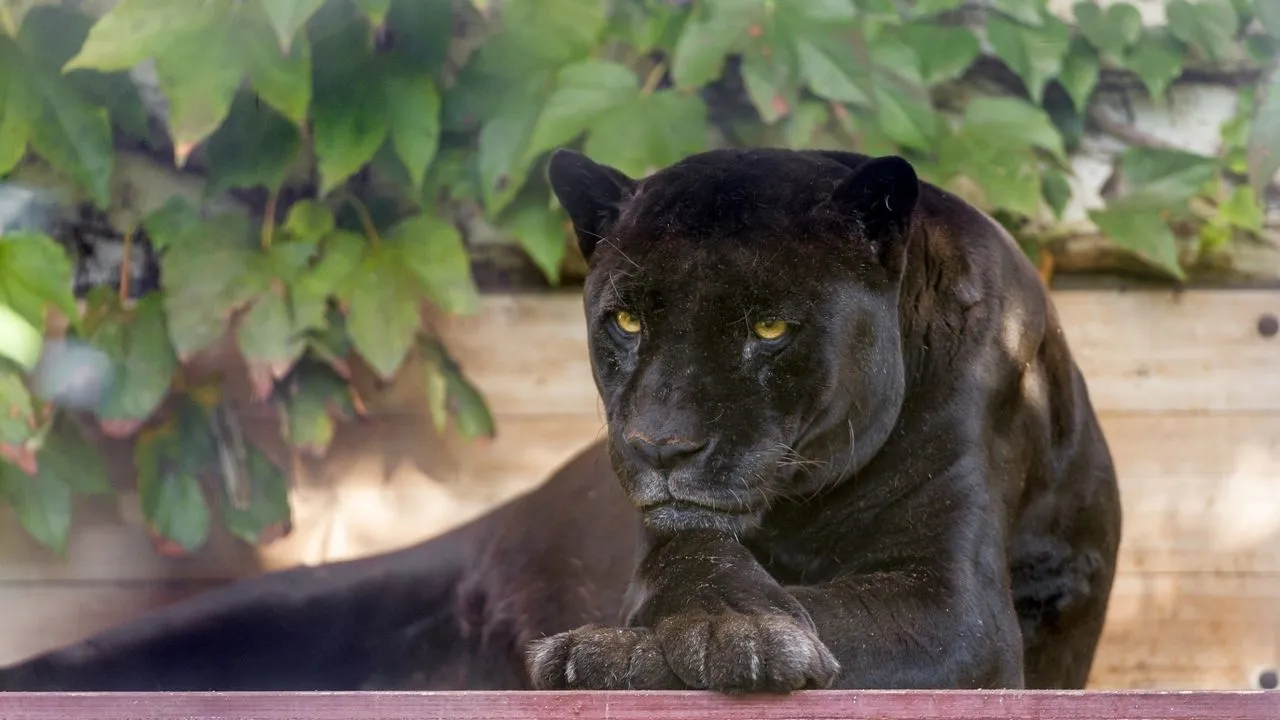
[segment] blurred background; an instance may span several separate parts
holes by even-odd
[[[226,582],[269,570],[375,554],[433,537],[533,487],[604,430],[586,355],[579,291],[585,267],[544,178],[547,152],[568,145],[636,177],[711,147],[764,145],[903,154],[929,179],[987,210],[1012,232],[1049,284],[1118,464],[1126,516],[1119,574],[1091,688],[1275,688],[1280,655],[1280,3],[1275,0],[214,0],[0,0],[0,550],[0,663],[13,662]]]

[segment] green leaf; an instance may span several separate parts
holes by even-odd
[[[1265,213],[1252,189],[1248,186],[1241,185],[1234,188],[1227,200],[1219,206],[1219,214],[1223,220],[1238,228],[1253,232],[1261,232],[1265,221]]]
[[[790,68],[780,62],[774,57],[767,57],[760,53],[749,53],[743,56],[740,70],[747,94],[765,124],[772,124],[788,114],[795,101],[795,90],[792,86]]]
[[[1273,71],[1264,93],[1257,104],[1248,143],[1248,174],[1250,182],[1257,197],[1264,197],[1266,189],[1280,169],[1280,71]]]
[[[1077,25],[1085,38],[1106,57],[1114,62],[1123,57],[1128,48],[1138,41],[1142,33],[1143,27],[1141,14],[1135,6],[1125,2],[1119,2],[1104,9],[1092,0],[1084,0],[1075,4],[1074,13]]]
[[[871,104],[868,93],[858,79],[860,65],[853,46],[848,40],[834,34],[820,35],[807,35],[796,40],[795,48],[800,76],[814,93],[824,98],[838,102],[861,104]]]
[[[876,88],[876,111],[878,123],[892,141],[902,146],[923,151],[930,151],[936,139],[938,128],[938,117],[930,103],[929,96],[925,92],[910,94],[892,85],[886,84]]]
[[[983,199],[980,204],[989,212],[999,209],[1029,217],[1033,216],[1040,210],[1041,182],[1037,164],[1029,152],[1004,149],[975,134],[959,134],[945,139],[941,145],[940,163],[947,178],[962,176],[969,178],[981,192]]]
[[[88,339],[94,345],[113,359],[114,371],[99,401],[96,413],[101,421],[115,424],[122,431],[118,434],[128,434],[150,416],[166,397],[179,364],[169,338],[162,300],[158,293],[148,293],[129,310],[122,309],[113,297],[106,310],[105,319]]]
[[[215,196],[231,188],[249,188],[261,186],[268,190],[277,190],[282,186],[299,151],[300,139],[297,127],[250,94],[239,92],[225,123],[207,140],[208,183],[205,190],[206,196]]]
[[[566,253],[568,241],[558,214],[550,209],[545,202],[532,201],[523,203],[511,208],[501,225],[502,230],[514,237],[551,284],[559,283],[561,264]]]
[[[490,411],[482,395],[467,379],[442,344],[434,340],[424,339],[420,344],[427,376],[426,380],[432,417],[438,430],[443,430],[441,407],[446,408],[454,420],[458,434],[467,439],[494,437],[495,425]]]
[[[323,5],[325,0],[259,0],[278,39],[279,46],[283,52],[288,52],[294,37],[312,15]]]
[[[1047,14],[1046,9],[1046,0],[993,0],[991,4],[993,8],[1020,23],[1027,25],[1038,27],[1042,25]]]
[[[583,151],[597,161],[612,166],[633,177],[640,177],[704,149],[707,143],[706,106],[699,97],[672,90],[662,90],[646,96],[640,96],[618,107],[601,117],[592,130]]]
[[[160,260],[165,312],[170,335],[178,356],[184,360],[212,345],[225,332],[230,315],[263,290],[265,282],[265,264],[253,241],[254,235],[245,218],[223,214],[201,222],[181,235],[181,241],[164,253]]]
[[[435,74],[442,70],[448,60],[453,38],[455,6],[452,0],[429,0],[407,1],[392,2],[385,24],[394,31],[395,43],[386,53],[386,57],[398,67],[422,73]]]
[[[306,242],[319,242],[327,235],[334,230],[334,217],[327,207],[311,199],[303,199],[294,203],[289,209],[283,226],[283,230],[293,236],[296,240]]]
[[[31,477],[10,465],[0,462],[0,484],[13,507],[23,528],[37,541],[60,554],[65,554],[71,523],[71,490],[64,484]]]
[[[313,86],[312,110],[315,153],[320,176],[320,195],[327,195],[368,162],[386,139],[389,131],[385,93],[378,66],[373,60],[366,28],[345,8],[335,5],[334,14],[343,9],[345,14],[329,18],[323,10],[316,18],[325,20],[312,30]]]
[[[288,379],[284,404],[286,418],[285,431],[286,439],[291,446],[312,457],[319,458],[325,455],[336,432],[336,420],[354,417],[349,387],[345,381],[328,366],[313,359],[303,358]]]
[[[29,49],[21,49],[7,38],[0,36],[0,84],[8,85],[3,94],[5,114],[2,131],[6,138],[0,144],[0,164],[13,165],[23,152],[23,145],[28,144],[56,170],[74,180],[100,208],[109,203],[114,154],[109,123],[105,112],[88,104],[58,71],[33,57]],[[35,44],[35,39],[23,36],[18,39],[22,45]]]
[[[291,285],[310,270],[319,250],[319,240],[302,240],[290,233],[274,235],[273,244],[266,250],[270,280],[270,290],[275,291]]]
[[[987,25],[988,39],[996,55],[1023,80],[1030,95],[1037,104],[1042,100],[1045,84],[1059,73],[1069,46],[1070,34],[1067,26],[1055,18],[1047,18],[1040,28],[1030,28],[998,18],[992,18]]]
[[[345,302],[349,300],[345,293],[347,283],[362,261],[369,242],[362,236],[352,232],[343,230],[335,230],[325,235],[321,247],[321,254],[319,259],[311,270],[296,281],[293,286],[296,302],[298,294],[312,294],[319,297],[333,295]]]
[[[384,241],[388,251],[394,250],[399,253],[403,265],[421,280],[428,296],[437,307],[450,314],[469,314],[479,310],[479,295],[471,274],[470,259],[458,230],[451,223],[421,213],[400,221],[388,232]]]
[[[114,489],[110,481],[105,460],[97,448],[87,440],[76,426],[68,420],[59,419],[46,437],[37,455],[38,472],[35,479],[42,483],[61,484],[75,492],[94,495],[111,494]]]
[[[169,104],[169,129],[175,145],[175,159],[181,164],[194,147],[217,128],[228,111],[232,97],[244,73],[244,56],[232,39],[239,34],[233,4],[227,0],[213,0],[187,5],[155,0],[122,0],[92,27],[80,52],[65,65],[65,69],[88,68],[102,70],[124,70],[149,57],[154,58],[158,84]]]
[[[1103,209],[1092,210],[1088,213],[1092,221],[1097,224],[1102,234],[1118,246],[1178,279],[1186,278],[1179,263],[1176,239],[1158,209],[1145,205],[1118,201]]]
[[[799,103],[784,125],[783,130],[784,146],[798,149],[817,149],[823,147],[829,147],[833,144],[825,140],[827,126],[830,120],[830,111],[826,104],[813,100],[806,100]]]
[[[0,355],[19,366],[25,372],[29,372],[35,368],[40,358],[43,346],[43,335],[40,329],[35,326],[6,304],[0,302]]]
[[[438,359],[432,353],[424,351],[425,360],[422,364],[424,372],[424,385],[427,393],[429,415],[432,419],[435,431],[439,434],[443,434],[447,429],[449,417],[449,402],[448,382]],[[424,347],[435,347],[435,343],[424,343]]]
[[[201,221],[198,211],[189,199],[182,195],[174,193],[161,205],[142,219],[142,226],[150,243],[156,251],[161,252],[176,242],[180,242],[183,234],[197,226]]]
[[[1216,159],[1184,151],[1134,147],[1126,151],[1121,157],[1118,168],[1125,183],[1131,189],[1126,198],[1127,206],[1134,207],[1141,205],[1170,210],[1181,208],[1211,180],[1217,170]]]
[[[1218,217],[1214,217],[1202,225],[1197,235],[1200,251],[1206,253],[1212,252],[1230,243],[1233,238],[1234,232],[1230,224]]]
[[[379,25],[383,23],[389,11],[391,4],[391,0],[353,0],[354,4],[368,17],[371,24],[375,26]]]
[[[503,32],[509,36],[510,40],[541,67],[556,67],[586,56],[598,47],[600,38],[606,24],[606,3],[599,0],[505,0],[502,9]]]
[[[929,16],[957,9],[965,5],[967,0],[915,0],[911,4],[909,12],[911,17],[920,17]]]
[[[52,306],[74,322],[78,322],[79,314],[72,291],[72,269],[70,261],[63,247],[46,235],[22,232],[0,236],[0,302],[10,307],[35,328],[45,329],[46,311]]]
[[[486,209],[492,214],[497,214],[516,196],[525,183],[530,167],[530,161],[525,149],[540,115],[543,104],[543,89],[532,83],[507,95],[503,106],[493,119],[486,122],[478,137],[477,162],[482,183],[481,191]]]
[[[237,89],[245,74],[248,58],[234,40],[242,31],[229,13],[223,13],[204,25],[185,30],[180,39],[154,58],[158,85],[168,102],[169,110],[168,127],[175,146],[175,162],[183,165],[193,148],[215,131],[227,116]]]
[[[425,175],[438,149],[441,129],[440,120],[440,97],[432,77],[424,73],[395,73],[386,78],[387,119],[391,140],[398,156],[408,171],[415,190],[421,192]]]
[[[1061,220],[1064,212],[1072,197],[1073,193],[1066,175],[1058,170],[1050,169],[1043,174],[1041,192],[1046,201],[1057,219]]]
[[[45,5],[29,15],[18,38],[23,53],[31,64],[41,67],[43,72],[40,82],[64,81],[80,99],[107,110],[113,123],[126,133],[137,139],[145,139],[149,132],[147,113],[137,88],[125,72],[105,73],[87,69],[73,70],[63,74],[60,69],[80,50],[94,21],[89,15],[67,6]]]
[[[1170,0],[1166,9],[1168,26],[1173,35],[1197,50],[1201,55],[1212,61],[1219,62],[1226,60],[1232,55],[1235,44],[1234,37],[1239,25],[1239,18],[1229,0],[1198,0],[1194,3],[1184,0]]]
[[[26,152],[28,129],[17,99],[9,100],[10,96],[16,96],[17,92],[10,93],[9,88],[12,83],[16,83],[17,79],[11,77],[8,69],[13,65],[0,65],[0,177],[8,174],[22,159]],[[13,53],[5,53],[5,42],[0,38],[0,61],[8,61]]]
[[[311,52],[310,44],[306,36],[298,37],[287,53],[282,52],[267,29],[253,22],[253,18],[248,18],[243,24],[247,25],[239,39],[252,86],[264,101],[296,125],[301,126],[306,122],[312,94]]]
[[[198,549],[207,541],[211,514],[197,477],[210,464],[212,451],[207,426],[201,427],[195,418],[179,418],[178,424],[168,424],[141,432],[135,448],[138,488],[144,517],[150,529],[160,537],[173,542],[189,553]],[[184,415],[193,416],[197,412],[189,409]]]
[[[301,356],[306,346],[301,329],[296,326],[282,288],[274,288],[260,295],[240,321],[236,333],[238,347],[248,367],[248,373],[259,398],[265,398],[270,391],[271,381],[283,378]]]
[[[252,545],[263,544],[288,533],[292,524],[291,510],[288,498],[287,481],[282,471],[261,451],[250,444],[246,449],[245,461],[249,477],[250,489],[247,507],[241,507],[228,496],[223,506],[224,521],[229,531],[235,536]]]
[[[1090,98],[1097,85],[1100,74],[1099,60],[1091,47],[1081,42],[1074,41],[1057,79],[1069,96],[1076,111],[1082,114],[1086,109]]]
[[[1067,158],[1060,134],[1045,111],[1024,101],[1010,97],[988,97],[977,97],[966,105],[963,120],[963,131],[971,135],[979,133],[982,141],[1006,151],[1015,151],[1019,148],[1034,147],[1047,151],[1065,164]]]
[[[980,43],[970,30],[962,27],[954,27],[922,23],[911,23],[902,26],[899,31],[906,46],[915,49],[921,77],[924,83],[931,86],[957,78],[965,72],[980,53]]]
[[[1280,38],[1280,4],[1273,2],[1268,2],[1262,0],[1254,4],[1254,12],[1259,22],[1270,36],[1274,38]]]
[[[146,59],[165,53],[171,48],[191,39],[191,31],[197,31],[230,12],[229,0],[204,0],[196,3],[176,2],[169,0],[120,0],[95,23],[79,53],[67,63],[64,69],[87,68],[105,71],[129,69]]]
[[[1141,78],[1151,98],[1156,99],[1162,98],[1169,85],[1182,74],[1184,51],[1178,40],[1163,32],[1147,32],[1125,60],[1124,67],[1132,71]]]
[[[422,299],[421,279],[405,263],[404,255],[397,246],[385,242],[368,250],[358,268],[349,278],[346,293],[350,304],[347,316],[347,329],[355,348],[375,372],[385,380],[394,377],[412,345],[421,323],[419,305]]]
[[[19,375],[13,372],[0,368],[0,444],[16,446],[23,444],[34,435],[34,417],[31,396]]]
[[[585,60],[564,67],[557,73],[556,86],[539,115],[525,151],[527,158],[531,160],[542,153],[569,143],[593,125],[601,115],[638,95],[639,85],[633,72],[625,66],[615,62],[599,60]]]
[[[740,45],[751,25],[764,21],[766,3],[762,0],[711,0],[698,3],[695,10],[698,14],[686,23],[674,50],[672,65],[673,80],[678,87],[686,89],[704,86],[720,76],[726,56]]]

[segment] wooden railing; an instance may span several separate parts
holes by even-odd
[[[566,717],[578,720],[776,720],[786,719],[947,720],[1280,720],[1280,693],[1268,691],[1213,692],[1135,691],[1114,692],[986,691],[890,691],[860,692],[818,691],[782,696],[733,697],[706,692],[640,692],[290,693],[0,693],[0,719],[9,720],[369,720],[553,720]]]

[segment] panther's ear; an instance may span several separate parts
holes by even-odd
[[[905,255],[906,240],[919,195],[920,183],[914,168],[907,160],[897,156],[882,156],[868,161],[856,168],[833,192],[832,201],[836,207],[858,218],[862,224],[866,238],[876,246],[881,262],[892,271],[901,271]]]
[[[583,257],[589,259],[597,243],[618,219],[623,204],[636,184],[634,180],[614,168],[596,163],[580,153],[565,149],[558,149],[551,155],[548,168],[548,177],[554,193],[572,221]]]

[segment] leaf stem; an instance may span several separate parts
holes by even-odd
[[[261,246],[264,251],[270,249],[272,243],[278,199],[278,189],[273,188],[269,193],[266,201],[260,239]]]
[[[123,241],[119,283],[119,299],[122,306],[128,301],[130,289],[130,280],[131,274],[130,270],[134,231],[135,230],[131,229],[124,234]]]
[[[376,227],[368,210],[365,204],[353,194],[347,192],[347,199],[355,210],[373,247],[377,248],[380,244],[380,239]]]
[[[658,62],[649,72],[645,80],[640,92],[642,96],[647,96],[651,94],[655,91],[665,72],[666,66],[664,62]]]

